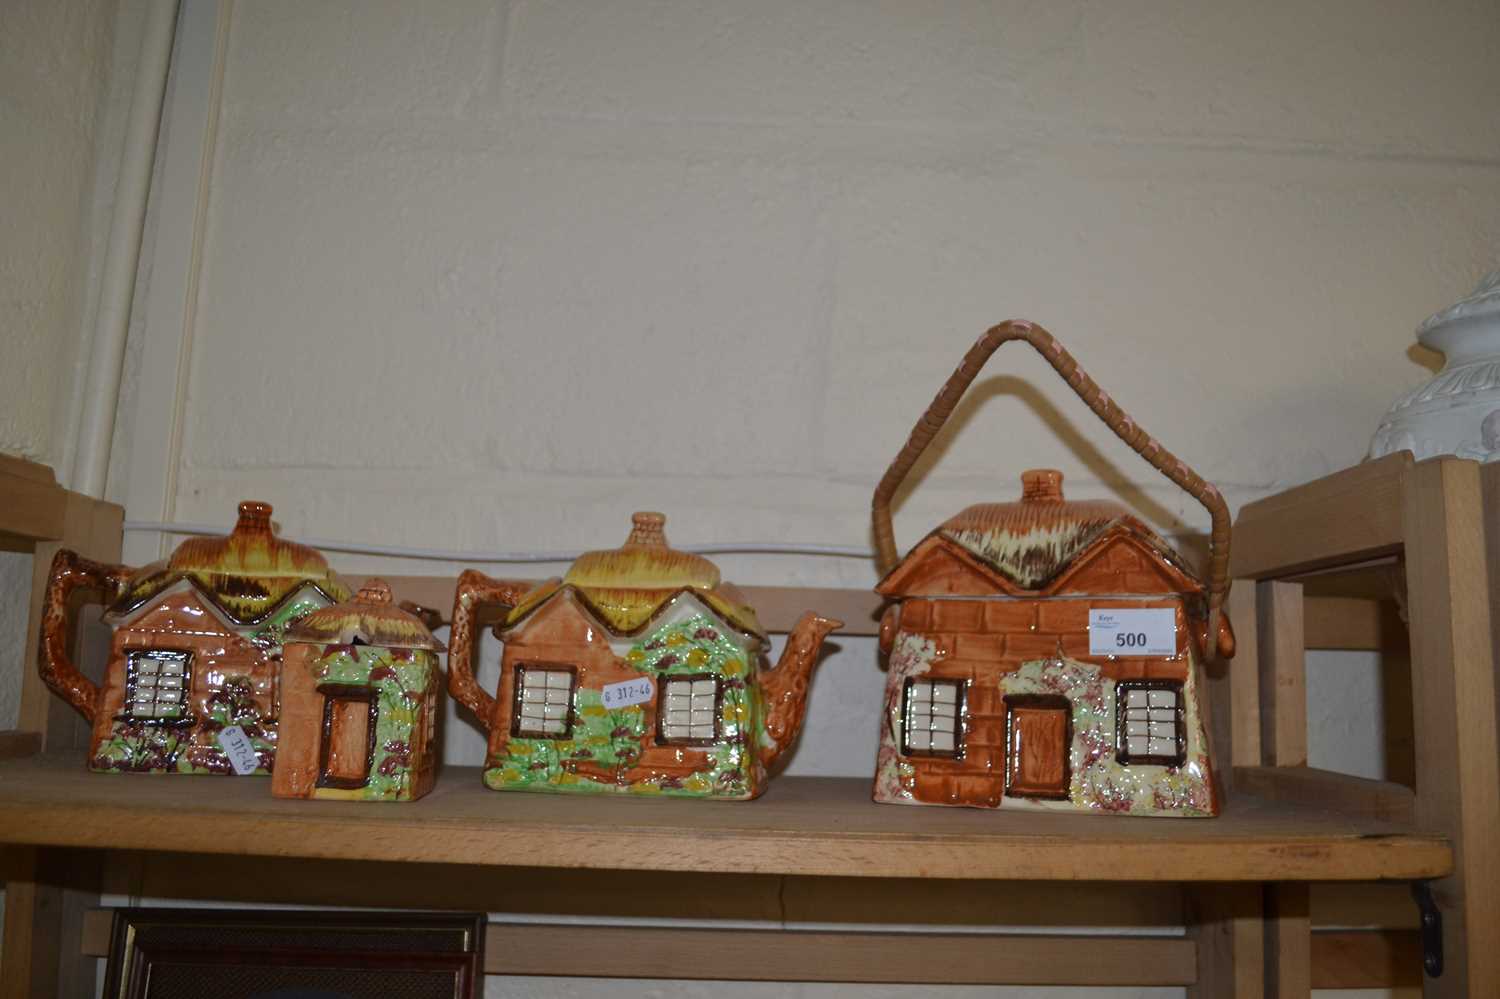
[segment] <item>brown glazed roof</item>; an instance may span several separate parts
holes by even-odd
[[[562,589],[572,589],[610,631],[620,635],[633,634],[647,624],[665,604],[682,592],[691,592],[735,628],[765,639],[754,612],[734,585],[722,583],[717,565],[704,557],[671,549],[664,532],[665,516],[659,513],[639,512],[633,515],[631,532],[622,548],[587,552],[579,556],[561,580],[551,579],[530,592],[508,615],[503,628],[514,627]]]
[[[367,645],[389,648],[420,649],[442,652],[445,648],[416,616],[392,604],[392,592],[386,580],[368,579],[352,600],[314,611],[287,630],[284,644],[301,643],[350,645],[357,640]]]
[[[1171,545],[1118,503],[1105,500],[1067,501],[1062,494],[1062,472],[1045,468],[1022,473],[1022,499],[1014,502],[977,504],[964,509],[931,533],[954,543],[1022,590],[1042,590],[1060,575],[1098,539],[1115,527],[1124,528],[1162,555],[1189,578],[1197,576],[1185,567]],[[886,578],[901,569],[899,563]]]
[[[323,556],[313,548],[277,538],[271,520],[272,506],[261,501],[240,502],[238,522],[228,536],[193,538],[182,542],[167,560],[146,566],[130,578],[108,612],[115,617],[129,613],[177,582],[186,579],[232,621],[246,626],[264,619],[304,583],[313,585],[332,601],[346,599],[348,590],[329,568]]]

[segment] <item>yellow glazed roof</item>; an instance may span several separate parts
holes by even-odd
[[[514,627],[562,589],[573,591],[606,627],[616,634],[632,634],[647,624],[665,604],[682,592],[690,592],[737,629],[764,638],[755,613],[735,586],[722,582],[717,565],[704,557],[671,549],[664,533],[665,517],[660,513],[641,512],[634,514],[632,530],[624,545],[617,549],[587,552],[577,558],[563,578],[549,580],[527,594],[507,616],[504,628]]]
[[[116,616],[130,612],[180,580],[188,580],[210,601],[236,623],[253,624],[270,614],[292,593],[309,582],[334,601],[348,597],[348,589],[334,575],[321,554],[309,547],[278,538],[271,522],[272,506],[258,501],[240,502],[236,526],[228,536],[189,539],[181,544],[166,561],[146,566],[130,578],[109,611]]]
[[[624,545],[617,549],[587,552],[578,557],[563,578],[564,583],[582,588],[673,589],[687,588],[711,590],[721,583],[717,565],[702,556],[680,552],[670,548],[664,533],[665,516],[659,513],[639,512],[633,515],[633,527]]]
[[[284,644],[300,643],[352,645],[357,640],[364,644],[378,647],[443,651],[444,647],[416,616],[392,604],[390,584],[381,579],[369,579],[353,599],[314,611],[287,630]]]

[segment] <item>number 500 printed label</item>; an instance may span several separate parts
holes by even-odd
[[[1172,608],[1122,609],[1093,610],[1089,611],[1089,639],[1090,655],[1141,656],[1176,656],[1177,650],[1175,612]]]

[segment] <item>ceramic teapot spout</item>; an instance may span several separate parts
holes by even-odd
[[[806,612],[791,633],[779,662],[773,670],[761,674],[759,681],[765,705],[764,733],[759,746],[759,759],[768,769],[794,743],[800,731],[806,712],[808,685],[825,639],[829,633],[842,626],[842,622]]]

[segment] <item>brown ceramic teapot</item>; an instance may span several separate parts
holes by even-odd
[[[268,503],[242,502],[236,526],[228,536],[188,539],[167,559],[139,569],[95,563],[63,549],[53,559],[46,596],[39,660],[39,672],[48,686],[93,724],[88,767],[96,771],[200,774],[269,773],[275,757],[283,634],[289,625],[313,611],[350,595],[316,550],[275,537]],[[80,672],[68,654],[70,600],[87,592],[102,600],[113,636],[103,685],[97,685]]]
[[[442,710],[442,679],[438,656],[445,649],[417,616],[393,604],[391,588],[383,579],[368,579],[352,600],[309,613],[285,633],[277,762],[272,778],[272,794],[279,797],[369,801],[415,801],[432,789],[437,769],[436,719]]]
[[[1234,641],[1221,607],[1228,589],[1229,513],[1220,493],[1146,433],[1084,373],[1064,348],[1040,326],[1016,320],[991,329],[972,348],[916,426],[874,493],[873,528],[884,575],[876,589],[888,601],[879,636],[889,667],[874,795],[881,802],[1205,817],[1216,813],[1200,669],[1206,658],[1232,656]],[[1208,509],[1212,524],[1207,582],[1199,578],[1166,541],[1116,502],[1066,500],[1059,471],[1023,472],[1019,500],[973,505],[937,527],[898,561],[890,512],[891,498],[992,353],[1009,341],[1024,341],[1036,349],[1113,432]]]
[[[628,540],[620,549],[584,553],[563,577],[537,585],[499,581],[470,569],[459,578],[450,637],[449,692],[473,711],[489,734],[484,781],[494,789],[572,792],[609,792],[730,799],[750,799],[763,792],[767,768],[796,740],[806,707],[807,686],[825,636],[841,624],[810,612],[801,617],[775,670],[763,666],[768,643],[753,610],[710,560],[669,548],[661,514],[636,513]],[[491,698],[474,680],[472,657],[477,617],[486,606],[502,610],[496,632],[504,643],[498,694]]]

